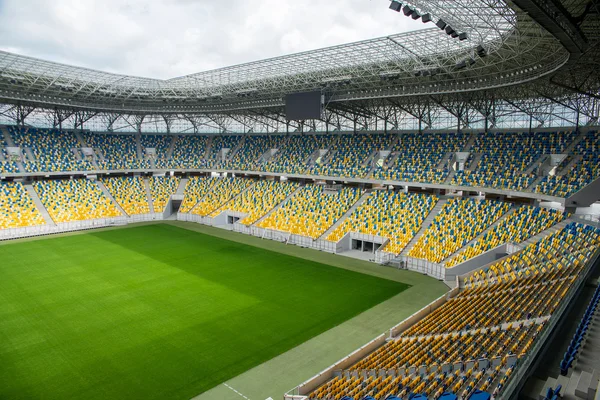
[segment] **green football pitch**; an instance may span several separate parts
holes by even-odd
[[[320,334],[408,288],[405,284],[326,265],[164,224],[156,224],[4,245],[0,247],[0,399],[189,399]]]

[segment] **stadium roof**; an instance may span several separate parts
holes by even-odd
[[[85,110],[98,113],[126,113],[140,115],[215,114],[242,114],[250,110],[269,112],[282,110],[284,94],[317,89],[324,91],[331,105],[392,100],[398,104],[414,104],[416,99],[433,98],[438,104],[446,101],[445,96],[464,95],[471,99],[474,93],[510,101],[518,101],[598,93],[598,68],[588,62],[598,54],[598,10],[586,11],[585,0],[546,1],[542,0],[457,0],[450,2],[442,0],[401,0],[403,7],[397,18],[420,18],[427,22],[421,30],[237,65],[166,80],[159,80],[115,74],[51,62],[0,51],[0,101],[4,103],[54,109]],[[556,79],[560,84],[552,88],[551,93],[540,93],[540,79],[566,74],[570,76]],[[588,77],[585,82],[568,82],[583,74]],[[387,7],[390,3],[381,0],[373,6]]]

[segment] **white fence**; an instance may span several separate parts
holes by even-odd
[[[52,226],[50,225],[44,225],[31,227],[7,229],[0,230],[0,240],[5,240],[30,237],[41,236],[60,233],[78,231],[105,227],[112,226],[125,225],[130,222],[128,217],[118,217],[116,218],[98,219],[65,223],[60,223]]]

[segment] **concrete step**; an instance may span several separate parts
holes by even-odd
[[[8,147],[17,147],[14,142],[6,126],[2,126],[1,128],[0,126],[0,130],[2,133],[4,140],[6,143]]]
[[[543,179],[545,177],[541,176],[538,176],[532,183],[532,184],[528,186],[526,190],[532,192],[534,192],[535,189],[540,183]]]
[[[566,166],[559,171],[557,173],[558,176],[562,176],[566,175],[574,168],[576,164],[580,162],[583,157],[584,156],[578,155],[574,155],[572,159],[570,160]]]
[[[449,152],[445,154],[440,161],[437,166],[437,169],[442,169],[447,166],[447,164],[450,159],[453,155],[455,153],[451,152]]]
[[[27,161],[31,161],[35,163],[36,159],[30,147],[25,147],[21,149],[24,150],[27,158]]]
[[[569,146],[567,146],[563,152],[565,154],[567,154],[572,153],[572,152],[579,143],[585,138],[586,134],[587,133],[581,132],[580,132],[578,136],[573,140]]]
[[[149,179],[145,177],[143,180],[144,180],[144,184],[148,202],[150,213],[152,213],[157,212],[154,210],[153,201],[149,181]]]
[[[436,204],[432,210],[423,222],[420,229],[417,233],[412,239],[406,246],[400,254],[401,255],[406,255],[418,241],[420,238],[431,224],[435,218],[439,213],[447,201],[447,199],[440,199]]]
[[[37,209],[39,210],[48,226],[54,226],[56,225],[54,221],[51,217],[46,208],[43,204],[37,193],[31,184],[24,184],[25,188],[32,199]]]
[[[188,178],[182,178],[180,181],[179,185],[175,194],[178,195],[184,195],[185,189],[186,186],[189,180]]]
[[[178,139],[178,135],[173,135],[170,145],[167,151],[166,158],[167,159],[171,159],[175,146],[176,143]]]
[[[470,137],[463,150],[463,152],[470,152],[472,147],[474,144],[479,134],[473,133]]]
[[[320,239],[324,239],[327,237],[349,217],[359,207],[371,196],[372,191],[367,191],[348,209],[346,213],[341,217],[318,238]]]
[[[122,214],[122,215],[127,217],[129,216],[121,206],[115,199],[110,192],[106,187],[100,180],[96,180],[96,183],[98,186],[102,191],[106,197],[110,199],[117,208]]]
[[[80,147],[89,147],[87,144],[87,143],[79,131],[74,131],[74,135],[80,144]]]
[[[477,169],[480,162],[483,156],[483,154],[481,153],[472,153],[471,155],[472,159],[470,163],[468,168],[466,168],[464,169],[470,171],[474,171]]]
[[[541,165],[549,156],[545,154],[543,154],[533,161],[522,173],[527,175],[532,173],[535,169],[537,167]]]

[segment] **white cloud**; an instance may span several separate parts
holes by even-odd
[[[388,9],[388,0],[351,0],[332,2],[320,0],[298,0],[294,2],[275,0],[151,0],[2,0],[0,4],[0,49],[40,58],[119,73],[164,79],[250,61],[366,39],[426,27],[422,24]]]

